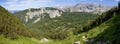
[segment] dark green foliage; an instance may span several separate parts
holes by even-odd
[[[119,28],[120,24],[120,10],[115,8],[114,8],[111,10],[109,10],[113,12],[110,12],[108,11],[106,15],[106,16],[109,15],[109,13],[113,13],[110,15],[114,15],[115,16],[112,16],[108,23],[109,25],[110,26],[106,29],[105,30],[104,32],[100,34],[96,37],[96,41],[100,41],[104,42],[108,44],[120,44],[120,26]],[[110,42],[105,42],[108,41]],[[113,9],[114,9],[114,10],[113,11]],[[117,14],[115,14],[115,13],[116,13]],[[108,17],[106,17],[106,18],[107,18]]]
[[[28,37],[32,37],[33,36],[31,32],[32,31],[30,31],[26,28],[25,27],[21,22],[21,21],[17,19],[19,18],[17,18],[6,10],[2,7],[0,5],[0,34],[2,34],[9,38],[14,38],[12,39],[17,38],[18,35],[27,36]]]

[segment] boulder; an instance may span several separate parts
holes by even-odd
[[[76,41],[75,44],[80,44],[80,41]]]
[[[40,42],[48,42],[50,41],[46,38],[44,38],[40,40],[42,41]]]

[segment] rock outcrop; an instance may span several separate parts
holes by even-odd
[[[42,41],[40,42],[48,42],[50,41],[46,38],[44,38],[40,40]]]

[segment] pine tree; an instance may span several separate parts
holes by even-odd
[[[118,7],[120,10],[120,2],[119,0]]]

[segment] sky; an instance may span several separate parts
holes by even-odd
[[[47,7],[57,6],[62,5],[72,5],[82,3],[96,3],[109,6],[117,6],[117,4],[120,0],[0,0],[0,5],[9,10],[23,10],[29,8],[34,8]]]

